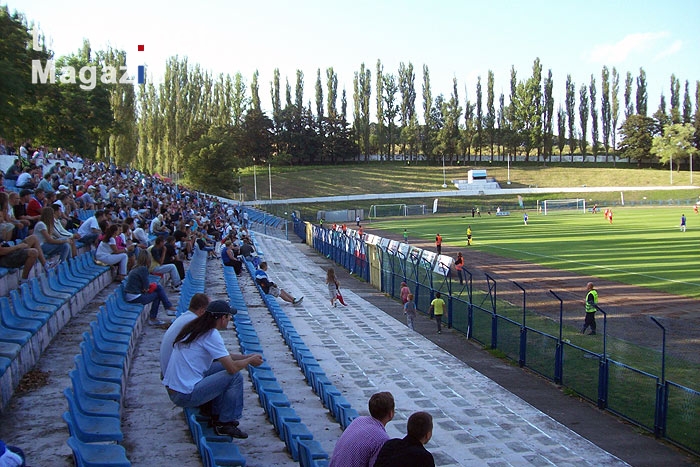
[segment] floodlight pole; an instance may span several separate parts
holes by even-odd
[[[510,155],[508,152],[507,157],[507,184],[509,185],[511,184],[510,177]]]
[[[445,170],[445,162],[444,153],[442,156],[443,175],[443,183],[442,188],[447,188]]]
[[[257,202],[257,184],[256,169],[255,160],[253,160],[254,164],[253,166],[254,170],[254,198]]]
[[[271,165],[269,162],[268,166],[268,170],[269,186],[269,199],[272,200],[272,192],[271,173]]]

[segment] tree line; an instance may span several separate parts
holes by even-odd
[[[237,190],[237,171],[252,164],[330,164],[400,156],[406,159],[468,163],[475,157],[514,156],[545,158],[558,154],[613,154],[639,161],[685,163],[700,144],[700,80],[695,82],[695,96],[691,95],[691,83],[671,75],[669,106],[662,94],[657,111],[648,116],[646,72],[641,68],[636,76],[604,67],[586,83],[574,83],[570,74],[566,76],[564,102],[554,103],[552,69],[545,71],[538,57],[524,77],[511,66],[509,94],[494,94],[494,72],[477,78],[473,99],[454,77],[450,93],[433,96],[428,65],[422,65],[422,78],[418,84],[413,63],[400,62],[398,70],[387,70],[379,59],[373,68],[362,63],[353,76],[351,97],[338,88],[338,76],[333,67],[317,71],[313,81],[315,101],[304,102],[306,76],[298,69],[292,83],[276,69],[270,83],[260,83],[257,70],[248,82],[240,73],[214,75],[185,58],[171,57],[166,63],[162,83],[130,84],[103,83],[104,66],[125,66],[127,53],[118,50],[92,51],[87,40],[77,53],[56,59],[57,77],[55,84],[32,85],[30,61],[52,59],[53,53],[45,48],[38,52],[31,47],[31,33],[22,14],[0,10],[0,72],[6,77],[0,85],[0,136],[17,142],[29,138],[51,145],[63,145],[87,156],[110,159],[153,173],[184,174],[194,186],[220,192]],[[78,68],[93,65],[100,71],[95,89],[86,91],[60,71],[63,66]],[[259,96],[269,88],[271,111],[262,109]],[[352,98],[352,116],[348,115],[348,98]],[[671,156],[663,144],[676,146]],[[417,103],[417,86],[421,86],[421,102]],[[415,105],[421,105],[421,117]]]

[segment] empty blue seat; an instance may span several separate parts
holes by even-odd
[[[112,400],[99,399],[93,398],[82,392],[81,386],[79,384],[79,380],[75,381],[72,388],[65,388],[64,391],[65,398],[72,397],[81,412],[94,416],[105,416],[119,419],[121,417],[120,408],[120,404]]]
[[[115,444],[97,444],[85,443],[72,436],[66,441],[73,453],[75,464],[78,467],[130,467],[131,463],[126,456],[126,451],[121,445]]]
[[[83,358],[84,357],[80,354],[74,356],[74,362],[80,373],[83,367],[86,374],[91,378],[98,381],[110,382],[122,386],[123,370],[109,366],[102,366],[95,363],[92,360]]]
[[[43,324],[41,320],[30,319],[26,318],[21,318],[14,314],[11,308],[9,300],[7,297],[0,297],[0,323],[4,328],[26,331],[33,334],[39,331]]]
[[[203,461],[204,467],[233,466],[246,466],[246,459],[243,457],[235,444],[231,443],[208,442],[203,436],[200,440],[200,451]]]
[[[283,426],[285,442],[290,453],[294,461],[299,461],[299,450],[298,443],[300,439],[313,440],[313,435],[308,429],[306,425],[300,422],[285,422],[281,425]]]
[[[83,367],[78,367],[78,368],[69,372],[71,379],[80,379],[80,384],[88,396],[99,399],[113,400],[119,402],[121,401],[121,386],[115,383],[98,380],[91,378]]]
[[[96,442],[121,442],[123,438],[119,419],[112,417],[104,417],[92,416],[82,413],[77,406],[71,394],[69,393],[65,396],[68,402],[69,410],[63,414],[63,418],[68,426],[70,434],[80,440],[87,443]]]
[[[318,460],[329,460],[329,456],[318,441],[311,439],[312,440],[304,439],[299,439],[298,442],[300,467],[312,467],[316,465]]]

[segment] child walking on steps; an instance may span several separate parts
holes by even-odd
[[[328,294],[330,301],[332,307],[338,307],[336,302],[338,294],[339,287],[339,283],[335,275],[334,268],[329,268],[327,272],[326,282],[328,289]]]

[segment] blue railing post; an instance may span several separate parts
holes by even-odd
[[[515,286],[519,288],[523,293],[522,318],[520,333],[520,338],[519,359],[518,363],[521,368],[526,365],[527,338],[526,317],[526,292],[524,288],[516,282],[512,282]]]
[[[665,372],[666,333],[665,327],[659,323],[659,321],[653,317],[649,318],[662,329],[662,354],[661,375],[661,379],[657,381],[654,428],[654,434],[656,438],[664,437],[666,432],[667,412],[667,404]]]
[[[598,402],[598,407],[604,410],[607,406],[608,384],[608,368],[609,368],[607,356],[607,314],[599,307],[595,305],[596,309],[603,314],[603,352],[600,358],[599,373]]]
[[[556,384],[561,384],[563,380],[563,344],[562,340],[563,330],[563,301],[554,291],[550,290],[549,293],[559,300],[559,333],[555,353],[555,358],[554,379]]]
[[[463,269],[463,273],[467,272],[468,276],[468,282],[467,280],[468,288],[468,309],[467,332],[467,339],[470,339],[472,337],[473,317],[473,301],[472,278],[472,273],[465,269]]]
[[[493,349],[497,348],[498,340],[498,331],[496,301],[496,281],[492,277],[485,273],[487,280],[489,291],[489,295],[491,300],[492,310],[492,321],[491,344],[491,348]]]

